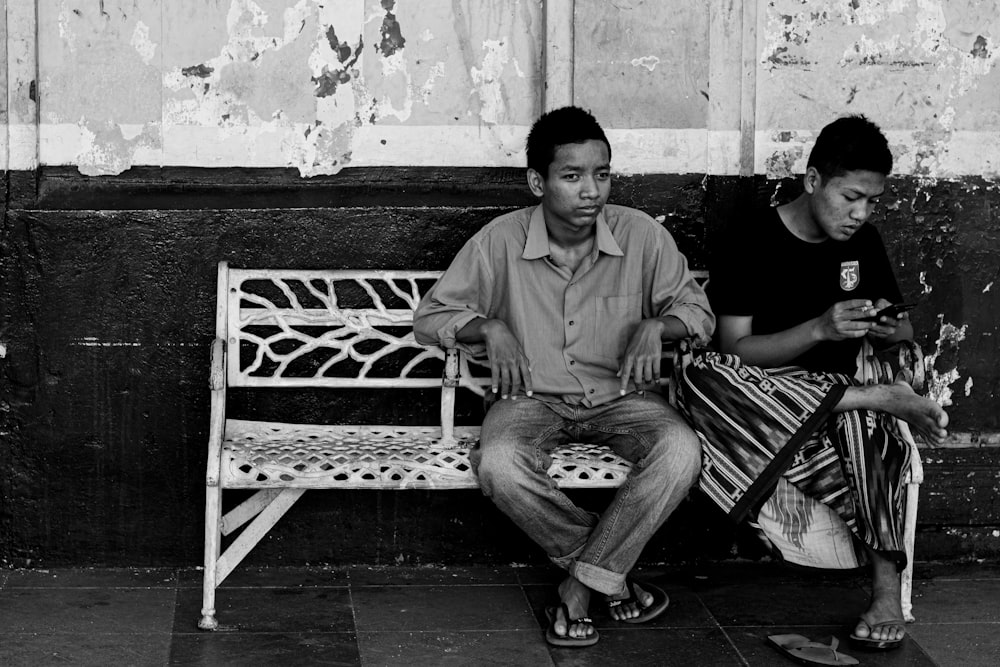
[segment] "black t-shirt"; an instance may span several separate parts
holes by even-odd
[[[717,253],[711,269],[708,291],[712,308],[717,315],[753,316],[752,329],[754,335],[764,335],[783,331],[821,314],[836,302],[854,299],[884,299],[898,304],[902,299],[880,235],[874,226],[865,223],[848,241],[825,240],[818,243],[811,243],[798,238],[787,229],[775,208],[759,211],[752,220],[740,222],[729,231]],[[835,342],[826,340],[788,363],[813,370],[855,373],[861,338]]]

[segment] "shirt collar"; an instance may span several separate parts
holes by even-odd
[[[534,260],[550,256],[548,234],[544,219],[544,212],[540,204],[532,211],[522,258],[526,260]],[[623,256],[624,254],[614,237],[607,223],[602,209],[598,216],[595,227],[595,237],[597,251],[614,256]]]

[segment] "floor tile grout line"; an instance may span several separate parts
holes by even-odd
[[[169,632],[170,640],[167,647],[166,664],[172,664],[173,649],[175,633],[175,629],[178,625],[177,615],[178,611],[180,574],[176,568],[173,573],[173,583],[174,581],[173,593],[172,612],[170,617]]]
[[[734,650],[743,667],[750,667],[749,663],[735,644],[729,634],[705,603],[701,596],[693,590],[692,593],[711,620],[723,635],[731,648]]]
[[[352,632],[351,633],[357,653],[357,658],[359,667],[364,667],[365,661],[362,651],[362,647],[359,635],[359,631],[357,619],[357,610],[354,599],[352,582],[351,581],[350,571],[346,571],[348,603],[351,611]]]

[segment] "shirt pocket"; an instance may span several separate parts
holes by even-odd
[[[593,354],[603,359],[614,361],[616,367],[623,357],[625,349],[641,318],[641,293],[627,295],[600,297],[595,298],[594,332],[591,337]]]

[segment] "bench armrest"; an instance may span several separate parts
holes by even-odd
[[[225,429],[225,393],[226,385],[225,362],[225,341],[221,338],[216,338],[212,343],[209,381],[211,392],[210,419],[206,475],[206,485],[211,486],[218,486],[221,464],[221,447]]]
[[[225,390],[225,341],[221,338],[217,338],[212,342],[211,353],[211,360],[209,380],[209,384],[212,391]]]

